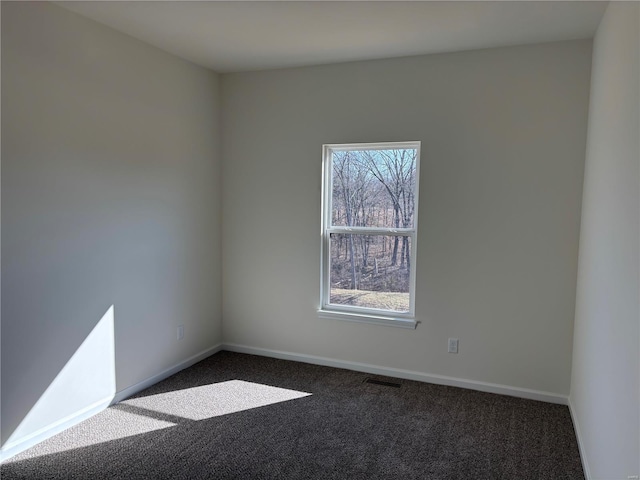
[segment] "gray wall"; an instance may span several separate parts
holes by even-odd
[[[74,375],[59,381],[60,372],[96,333],[106,332],[113,313],[115,390],[124,390],[222,341],[232,343],[365,363],[560,394],[569,393],[578,240],[591,64],[590,40],[223,76],[222,112],[217,75],[50,4],[2,2],[2,443],[6,441],[55,383],[73,389]],[[637,97],[637,24],[638,6],[610,6],[596,43],[577,308],[572,397],[593,472],[600,474],[616,462],[631,473],[638,430],[602,414],[622,407],[628,420],[639,398],[625,395],[637,389],[637,301],[638,185],[637,145],[629,135],[638,129],[637,111],[622,109],[607,127],[611,107]],[[321,144],[326,143],[397,141],[422,140],[417,312],[421,323],[415,331],[317,318],[319,291]],[[52,403],[33,418],[24,434],[60,419],[62,410]],[[446,337],[460,338],[460,354],[446,354]],[[613,282],[611,290],[597,274],[604,265]],[[174,330],[184,323],[185,339],[177,342]],[[602,235],[619,228],[624,241]],[[616,312],[603,294],[616,296]]]
[[[223,210],[223,335],[226,342],[467,379],[566,395],[569,391],[577,253],[588,106],[591,40],[538,45],[222,76],[223,108]],[[321,144],[381,141],[422,140],[416,317],[423,323],[415,330],[319,319]],[[460,338],[460,354],[447,354],[447,336]]]
[[[608,7],[594,39],[592,79],[581,227],[571,390],[571,403],[582,442],[584,458],[593,479],[621,479],[640,474],[640,348],[639,311],[640,175],[640,87],[639,63],[640,53],[640,7],[637,2],[611,2]]]
[[[221,270],[220,237],[221,211],[219,113],[219,88],[217,75],[49,3],[2,3],[2,442],[6,441],[110,307],[114,305],[116,390],[121,390],[154,375],[221,341]],[[56,405],[49,405],[40,416],[42,426],[61,418]],[[185,324],[185,339],[176,341],[176,326]]]

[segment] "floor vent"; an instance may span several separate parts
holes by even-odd
[[[402,387],[400,383],[392,382],[385,381],[372,378],[366,378],[363,383],[366,383],[391,387],[398,388]]]

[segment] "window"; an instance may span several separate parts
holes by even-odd
[[[420,142],[398,143],[323,145],[322,249],[321,316],[409,327],[415,329],[415,273]]]

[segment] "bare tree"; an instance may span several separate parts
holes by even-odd
[[[374,197],[376,193],[374,185],[375,178],[371,174],[366,164],[359,160],[359,152],[349,151],[336,153],[333,161],[334,175],[333,197],[334,207],[334,223],[349,226],[368,226],[370,222],[370,217],[374,215],[376,211]],[[347,237],[351,268],[351,289],[357,289],[358,285],[356,271],[356,247],[354,235],[350,233]],[[362,266],[367,268],[370,241],[366,236],[358,235],[358,241],[362,258]],[[340,212],[344,214],[336,216],[335,212]]]
[[[341,226],[410,228],[413,224],[415,208],[415,173],[417,152],[413,149],[373,150],[335,152],[332,163],[332,224]],[[409,237],[400,235],[375,235],[359,233],[344,233],[332,235],[332,257],[338,261],[332,263],[332,282],[336,287],[358,290],[406,291],[408,287],[411,255]]]
[[[415,180],[416,151],[411,149],[396,150],[366,151],[364,157],[373,176],[383,185],[391,200],[393,209],[393,225],[397,228],[408,228],[412,225],[415,208],[414,190]],[[402,236],[401,265],[404,269],[405,261],[409,269],[410,256],[408,238]],[[391,260],[393,266],[397,265],[397,258],[399,238],[397,235],[394,239]]]

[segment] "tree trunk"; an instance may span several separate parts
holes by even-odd
[[[405,241],[407,246],[405,251],[406,257],[407,272],[408,270],[409,272],[411,267],[410,260],[410,254],[409,241],[408,237],[405,237]]]
[[[398,244],[399,240],[398,236],[394,236],[394,243],[392,255],[391,260],[391,266],[397,266],[397,260]],[[396,204],[394,204],[394,218],[395,228],[399,228],[400,219],[399,218],[399,206]]]
[[[351,289],[355,290],[356,288],[356,270],[355,266],[354,245],[354,241],[353,236],[351,233],[349,236],[349,242],[351,269]]]
[[[398,240],[399,242],[398,236],[394,237],[394,242],[391,259],[391,266],[396,266],[397,262]]]
[[[363,254],[362,264],[363,268],[367,268],[368,260],[368,254],[369,248],[368,241],[366,237],[362,235],[360,235],[360,241],[361,247]]]

